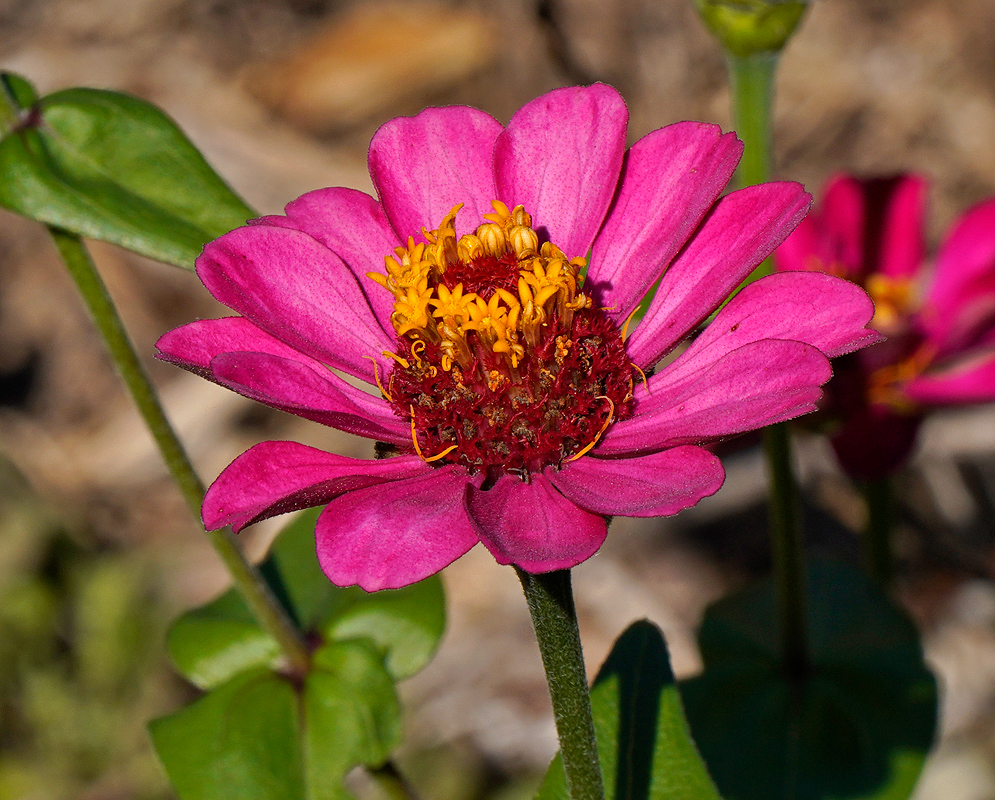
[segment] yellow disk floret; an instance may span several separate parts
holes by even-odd
[[[568,259],[560,249],[548,242],[540,244],[530,216],[521,205],[511,210],[502,202],[493,201],[493,210],[473,233],[456,238],[455,219],[462,205],[455,206],[434,231],[423,230],[424,242],[415,243],[413,239],[385,259],[386,274],[368,273],[369,278],[392,293],[395,299],[391,322],[398,335],[439,345],[442,354],[441,365],[447,372],[457,365],[465,369],[473,362],[475,346],[501,356],[511,370],[516,369],[530,347],[534,347],[554,314],[560,328],[568,331],[574,311],[592,306],[590,298],[578,291],[579,275],[587,263],[583,258]],[[486,294],[465,290],[464,282],[452,282],[461,271],[486,269],[488,264],[498,268],[517,270],[517,297],[514,293],[514,271],[507,289],[495,283],[476,287]]]

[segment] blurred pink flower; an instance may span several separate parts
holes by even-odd
[[[817,270],[852,280],[865,287],[877,305],[872,325],[888,337],[886,341],[835,362],[836,375],[827,387],[824,410],[837,425],[831,440],[845,472],[859,480],[878,480],[901,466],[911,453],[922,416],[934,407],[995,400],[995,199],[971,208],[955,225],[940,248],[931,269],[926,264],[924,238],[925,181],[916,175],[862,180],[843,175],[829,182],[820,208],[807,217],[776,252],[775,259],[780,270]]]
[[[811,200],[797,183],[767,183],[718,198],[740,159],[742,144],[713,125],[685,122],[654,131],[626,151],[627,109],[616,90],[598,85],[552,91],[523,107],[505,128],[484,112],[465,107],[434,108],[386,123],[370,143],[369,168],[379,199],[343,187],[314,191],[287,205],[285,216],[265,217],[209,243],[196,266],[212,295],[242,316],[187,324],[159,340],[160,357],[268,405],[380,442],[378,460],[352,459],[290,442],[262,442],[235,460],[210,488],[202,510],[207,527],[241,527],[276,514],[327,503],[315,529],[319,561],[332,582],[373,590],[410,584],[440,570],[481,541],[499,562],[537,573],[576,565],[596,552],[606,536],[606,515],[671,515],[716,491],[725,477],[718,458],[697,445],[813,411],[830,372],[828,358],[878,339],[864,327],[873,311],[865,292],[850,283],[820,274],[773,275],[744,289],[684,351],[650,374],[798,224]],[[626,321],[662,274],[660,287],[641,322],[625,340]],[[375,395],[345,380],[340,373],[380,390]]]

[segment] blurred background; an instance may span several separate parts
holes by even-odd
[[[286,202],[315,187],[341,185],[371,190],[364,159],[370,136],[385,119],[433,104],[470,103],[505,121],[521,104],[556,86],[602,80],[617,86],[630,104],[632,140],[669,122],[695,118],[731,127],[723,58],[687,0],[469,0],[431,3],[328,0],[0,0],[0,67],[24,74],[44,93],[77,84],[128,91],[156,103],[175,118],[221,174],[261,213],[278,213]],[[41,226],[0,211],[0,799],[153,800],[172,796],[145,734],[145,724],[194,696],[171,671],[161,643],[170,619],[222,590],[226,576],[166,476]],[[777,88],[777,176],[803,181],[814,193],[835,170],[872,174],[918,171],[932,179],[929,226],[932,245],[968,206],[995,193],[995,4],[990,0],[816,0],[782,59]],[[995,407],[938,414],[926,424],[917,458],[901,478],[900,595],[922,629],[927,655],[943,686],[942,731],[915,800],[995,799]],[[517,578],[478,548],[444,573],[450,600],[450,629],[435,662],[404,686],[409,742],[400,758],[424,796],[439,800],[527,797],[556,748],[545,684]],[[701,668],[693,636],[705,605],[768,569],[761,455],[747,440],[726,461],[729,477],[721,493],[675,519],[636,522],[618,518],[600,555],[574,570],[584,641],[592,673],[627,623],[646,616],[664,628],[679,678]],[[371,456],[369,443],[263,408],[150,358],[156,338],[184,321],[223,314],[193,275],[95,242],[93,254],[203,476],[210,481],[236,454],[263,438],[289,438],[356,456]],[[801,437],[797,453],[812,517],[810,549],[855,558],[863,508],[818,438]],[[262,525],[244,535],[252,552],[261,555],[275,528]]]

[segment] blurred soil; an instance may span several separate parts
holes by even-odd
[[[505,121],[520,104],[558,85],[604,80],[620,88],[630,105],[632,139],[670,122],[690,118],[730,125],[723,59],[686,0],[522,0],[379,4],[338,0],[0,0],[0,67],[25,74],[44,92],[79,84],[130,91],[164,107],[251,205],[268,214],[307,190],[333,184],[370,190],[364,155],[371,133],[386,119],[433,104],[468,103]],[[225,574],[188,517],[102,350],[43,229],[0,211],[0,796],[15,798],[164,798],[170,795],[141,731],[145,722],[189,697],[161,655],[161,632],[168,618],[220,591]],[[818,0],[783,58],[779,76],[776,133],[778,174],[817,189],[832,171],[922,171],[932,179],[930,232],[934,243],[959,212],[995,192],[995,4],[988,0]],[[924,631],[927,653],[944,686],[942,737],[916,796],[917,800],[987,800],[995,791],[995,408],[941,414],[927,423],[919,456],[901,482],[900,593]],[[454,800],[524,794],[556,748],[539,661],[515,575],[478,549],[446,571],[452,613],[448,635],[433,665],[405,685],[410,741],[404,757],[428,796]],[[616,520],[603,552],[574,572],[591,671],[630,620],[647,616],[664,628],[679,677],[700,668],[693,635],[705,605],[768,568],[762,527],[763,466],[757,450],[748,446],[729,456],[727,484],[717,496],[673,520]],[[262,408],[150,358],[156,338],[185,321],[224,314],[193,275],[95,243],[93,254],[202,474],[211,479],[239,452],[263,438],[289,438],[356,456],[370,456],[369,443]],[[803,438],[798,455],[808,500],[839,523],[811,533],[813,548],[853,558],[862,508],[817,438]],[[261,555],[274,526],[244,534],[252,552]]]

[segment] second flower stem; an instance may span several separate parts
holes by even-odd
[[[894,516],[894,498],[890,479],[886,477],[864,483],[861,487],[866,503],[868,514],[868,520],[863,541],[863,556],[865,571],[886,591],[891,585],[894,575],[894,564],[891,541]]]
[[[170,472],[195,518],[199,520],[204,488],[185,451],[167,419],[154,389],[137,355],[109,294],[83,242],[75,234],[49,227],[54,242],[90,313],[107,349],[154,439]],[[259,623],[279,644],[291,670],[296,674],[304,675],[309,668],[310,658],[302,636],[259,572],[248,562],[230,528],[206,532],[214,548],[226,566],[236,587]]]
[[[569,794],[572,800],[604,800],[604,791],[590,701],[590,697],[571,585],[570,570],[562,570],[541,574],[532,574],[516,568],[527,600],[547,679]]]

